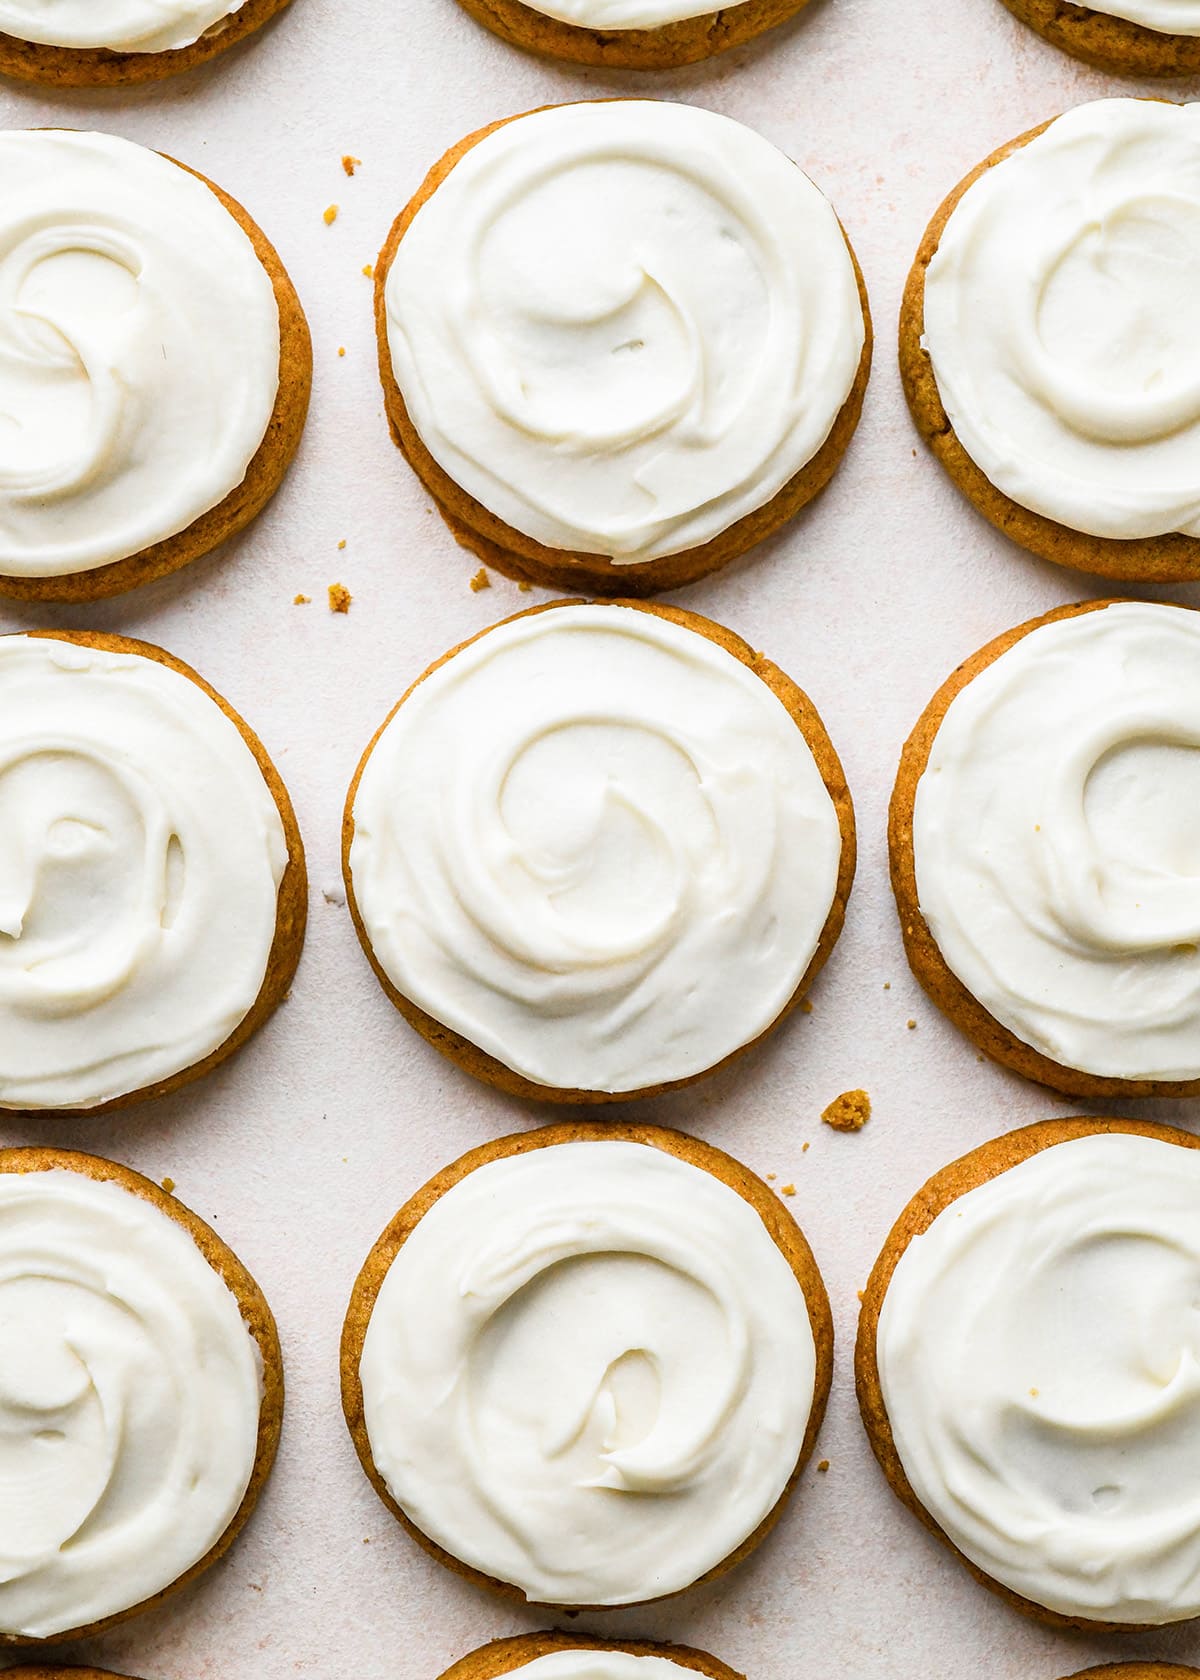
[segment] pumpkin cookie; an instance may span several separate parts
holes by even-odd
[[[561,105],[504,120],[468,137],[446,154],[392,228],[374,271],[380,372],[393,435],[460,542],[500,572],[536,584],[624,596],[650,594],[689,582],[722,566],[785,523],[828,482],[857,424],[870,363],[870,328],[861,275],[831,205],[800,170],[758,134],[723,116],[677,103],[624,100]]]
[[[177,1088],[216,1066],[247,1040],[283,999],[299,959],[307,913],[303,847],[287,792],[261,744],[235,712],[191,669],[153,645],[98,633],[54,631],[0,636],[0,932],[0,1108],[98,1113]]]
[[[557,1632],[542,1632],[498,1639],[466,1655],[444,1672],[439,1680],[502,1680],[503,1676],[516,1674],[519,1680],[688,1680],[697,1673],[711,1680],[745,1680],[739,1674],[711,1655],[685,1646],[645,1641],[611,1641]],[[1148,1674],[1135,1680],[1161,1680]]]
[[[1010,11],[1052,45],[1103,70],[1126,76],[1193,76],[1200,72],[1200,7],[1195,0],[1113,0],[1093,6],[1075,5],[1069,0],[1003,0]]]
[[[210,551],[249,522],[274,494],[298,445],[308,405],[312,351],[303,311],[276,253],[243,209],[211,183],[173,160],[114,136],[58,130],[0,132],[0,200],[8,229],[8,313],[1,326],[11,352],[0,359],[0,410],[22,415],[22,426],[8,444],[0,493],[0,596],[76,603],[110,596],[168,573]]]
[[[697,62],[746,43],[803,10],[808,0],[746,0],[722,10],[697,13],[694,6],[707,0],[569,0],[547,0],[542,8],[524,4],[522,0],[459,0],[468,14],[512,45],[553,58],[614,69],[660,70]]]
[[[361,1462],[384,1503],[433,1557],[476,1583],[537,1603],[600,1606],[649,1601],[722,1574],[749,1553],[774,1523],[812,1450],[829,1391],[833,1331],[825,1289],[806,1239],[770,1189],[730,1157],[682,1133],[634,1124],[575,1121],[488,1143],[439,1173],[396,1216],[373,1249],[355,1285],[342,1338],[342,1403]]]
[[[1078,107],[999,149],[955,188],[928,228],[907,283],[900,324],[900,364],[907,398],[918,429],[955,484],[980,512],[1016,543],[1056,563],[1116,578],[1182,580],[1200,576],[1200,333],[1192,300],[1200,280],[1200,249],[1179,243],[1181,205],[1192,204],[1200,217],[1200,106],[1112,98]]]
[[[0,1645],[48,1644],[93,1634],[159,1602],[223,1555],[248,1519],[271,1467],[278,1441],[283,1401],[282,1365],[274,1319],[255,1281],[216,1234],[182,1204],[131,1169],[87,1155],[39,1148],[0,1151],[0,1258],[4,1279],[2,1428],[6,1442],[0,1506],[0,1547],[6,1562],[0,1589]]]
[[[287,0],[182,0],[62,0],[0,0],[0,72],[23,81],[55,88],[124,87],[161,79],[199,66],[251,35],[285,6]]]
[[[652,1095],[697,1079],[758,1042],[798,1002],[837,940],[854,870],[853,810],[838,759],[810,700],[776,667],[719,625],[678,609],[637,604],[559,602],[516,615],[449,652],[407,692],[369,745],[349,790],[342,835],[348,903],[365,950],[390,1000],[428,1041],[472,1074],[510,1093],[549,1101],[600,1102]]]
[[[856,1356],[857,1395],[873,1449],[895,1494],[980,1581],[1016,1608],[1059,1627],[1125,1629],[1174,1623],[1200,1614],[1200,1503],[1191,1469],[1191,1448],[1200,1419],[1200,1385],[1195,1374],[1195,1302],[1200,1272],[1200,1156],[1196,1137],[1169,1127],[1121,1120],[1045,1121],[987,1143],[936,1174],[903,1212],[887,1240],[864,1293]]]
[[[1200,615],[1184,607],[1133,601],[1096,601],[1057,610],[1002,634],[959,667],[935,695],[905,745],[891,802],[889,835],[892,881],[910,967],[932,1000],[987,1054],[1027,1077],[1076,1096],[1178,1097],[1200,1095],[1200,864],[1191,816],[1200,793]]]

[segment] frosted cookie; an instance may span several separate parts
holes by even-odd
[[[1200,794],[1200,614],[1182,607],[1132,601],[1100,602],[1057,610],[1005,633],[959,667],[930,702],[905,746],[892,799],[889,828],[892,877],[909,963],[927,993],[982,1050],[1025,1076],[1077,1096],[1188,1096],[1200,1094],[1200,861],[1191,813]]]
[[[122,87],[159,79],[199,66],[255,32],[288,2],[279,0],[179,0],[0,0],[0,72],[21,80],[53,87]]]
[[[283,1398],[282,1365],[273,1317],[257,1285],[216,1233],[175,1199],[123,1165],[50,1148],[0,1150],[0,1431],[7,1447],[0,1462],[0,1644],[39,1644],[92,1634],[158,1602],[221,1556],[246,1522],[271,1467],[279,1435]]]
[[[439,1680],[501,1680],[502,1675],[515,1675],[517,1680],[692,1680],[697,1673],[711,1680],[745,1680],[740,1675],[710,1654],[683,1646],[644,1641],[610,1641],[555,1632],[539,1632],[495,1640],[463,1657],[443,1673]],[[1155,1680],[1149,1675],[1140,1680]]]
[[[837,940],[854,869],[854,816],[840,764],[811,701],[776,667],[720,626],[679,609],[566,601],[515,616],[451,651],[409,689],[369,745],[348,792],[342,857],[350,909],[365,950],[389,998],[423,1037],[466,1070],[510,1093],[544,1100],[594,1102],[652,1094],[698,1078],[754,1044],[797,1003]]]
[[[1052,45],[1103,70],[1130,76],[1182,76],[1200,73],[1200,3],[1196,0],[1099,0],[1095,5],[1076,5],[1067,0],[1003,0],[1010,11]]]
[[[0,414],[8,415],[0,487],[0,594],[28,600],[81,601],[108,596],[175,570],[209,551],[249,522],[276,490],[299,442],[308,404],[312,352],[305,317],[279,258],[244,210],[215,186],[178,163],[130,142],[104,134],[41,130],[0,132],[0,221],[5,229],[0,264]]]
[[[873,1449],[895,1493],[980,1581],[1019,1609],[1062,1626],[1129,1628],[1178,1622],[1200,1614],[1200,1500],[1192,1467],[1200,1410],[1195,1304],[1200,1286],[1200,1157],[1195,1136],[1167,1127],[1119,1120],[1045,1121],[987,1143],[935,1175],[902,1214],[884,1246],[864,1295],[856,1357],[859,1402]]]
[[[485,1145],[440,1172],[401,1210],[375,1245],[355,1285],[342,1340],[342,1400],[360,1461],[384,1502],[434,1558],[477,1583],[542,1604],[605,1606],[653,1600],[726,1572],[755,1546],[775,1521],[816,1440],[831,1380],[833,1331],[824,1285],[804,1237],[773,1192],[727,1155],[681,1133],[627,1123],[559,1124]]]
[[[0,1108],[96,1112],[169,1091],[217,1066],[261,1025],[284,996],[300,955],[306,915],[306,877],[301,839],[286,790],[261,744],[232,709],[189,668],[152,645],[100,634],[43,631],[0,639]]]
[[[747,0],[719,10],[700,10],[707,0],[542,0],[536,7],[519,0],[459,0],[469,14],[510,44],[550,57],[609,68],[652,70],[671,68],[697,62],[747,42],[803,10],[808,0]]]
[[[374,270],[380,372],[393,435],[460,542],[505,574],[552,586],[636,596],[676,586],[720,567],[783,524],[826,484],[857,425],[871,357],[866,300],[856,263],[831,205],[804,174],[760,135],[723,116],[681,104],[625,100],[556,106],[505,120],[470,136],[442,158],[391,230]]]
[[[1053,562],[1119,578],[1184,579],[1200,576],[1200,329],[1193,301],[1200,277],[1200,106],[1114,98],[1083,105],[1000,149],[954,190],[928,228],[907,284],[900,325],[900,366],[915,424],[956,485],[983,514],[1015,542]]]

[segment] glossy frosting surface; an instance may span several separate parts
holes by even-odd
[[[244,1],[214,0],[0,0],[0,31],[22,39],[44,44],[75,48],[106,48],[123,52],[159,52],[188,46],[208,32],[219,30]]]

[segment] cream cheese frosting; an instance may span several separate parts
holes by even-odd
[[[243,5],[239,0],[155,0],[0,0],[0,31],[23,40],[72,48],[105,48],[122,52],[160,52],[189,46],[208,32],[218,29]]]
[[[1185,36],[1200,36],[1200,0],[1086,0],[1087,8],[1092,11],[1134,22],[1157,32]]]
[[[105,1619],[156,1595],[207,1554],[241,1506],[255,1464],[262,1386],[262,1358],[231,1291],[176,1220],[125,1188],[65,1170],[0,1174],[0,1633],[43,1639]]]
[[[623,606],[579,604],[516,618],[493,629],[427,675],[393,714],[368,754],[354,798],[349,873],[358,910],[377,960],[400,993],[531,1082],[572,1089],[627,1091],[699,1074],[767,1029],[790,1001],[816,950],[837,890],[842,845],[837,815],[810,748],[789,712],[760,678],[709,638],[653,614]]]
[[[430,454],[464,490],[510,526],[549,547],[605,555],[622,564],[647,561],[703,544],[772,498],[821,448],[853,386],[866,334],[853,263],[833,209],[808,178],[760,135],[721,115],[680,104],[624,100],[560,106],[518,117],[471,147],[418,211],[396,250],[385,284],[387,335],[393,371],[410,417]]]
[[[1084,1135],[1051,1146],[956,1199],[904,1250],[887,1290],[876,1336],[880,1382],[897,1451],[916,1497],[965,1556],[1010,1590],[1059,1614],[1127,1624],[1170,1623],[1200,1614],[1200,1497],[1193,1468],[1200,1400],[1200,1154],[1144,1135]]]
[[[105,566],[178,534],[239,486],[265,435],[279,388],[280,329],[273,285],[247,234],[207,185],[158,153],[106,134],[40,130],[0,132],[0,573],[20,577],[58,576]]]
[[[639,1655],[624,1651],[583,1647],[549,1653],[520,1666],[515,1672],[523,1680],[695,1680],[696,1670],[659,1655]]]
[[[950,701],[913,799],[913,852],[920,909],[948,967],[989,1012],[1016,1037],[1061,1065],[1098,1076],[1173,1081],[1200,1078],[1200,846],[1193,817],[1200,794],[1200,614],[1155,603],[1121,602],[1038,626],[985,667]]]
[[[962,446],[995,487],[1024,507],[1082,533],[1125,540],[1176,532],[1200,537],[1200,335],[1194,301],[1200,286],[1200,106],[1123,98],[1091,102],[1056,118],[1044,132],[981,174],[951,212],[925,276],[923,346],[929,353],[944,409]],[[1200,5],[1190,9],[1200,34]]]
[[[802,1287],[753,1207],[722,1181],[684,1160],[647,1145],[616,1140],[553,1145],[490,1160],[461,1179],[426,1211],[404,1242],[383,1281],[365,1335],[360,1363],[365,1419],[374,1464],[397,1502],[419,1528],[454,1557],[544,1603],[620,1604],[677,1592],[720,1563],[752,1533],[780,1499],[799,1458],[814,1398],[816,1350]]]
[[[150,657],[86,647],[46,637],[0,636],[0,1107],[91,1107],[183,1071],[219,1047],[251,1010],[263,981],[275,933],[277,889],[289,855],[281,818],[256,759],[234,723],[196,683]]]

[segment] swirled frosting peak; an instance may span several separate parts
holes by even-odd
[[[103,1620],[158,1594],[210,1551],[241,1506],[255,1464],[261,1397],[261,1357],[232,1294],[176,1220],[125,1188],[66,1170],[0,1174],[0,1633],[44,1639]]]
[[[628,100],[558,106],[511,120],[471,147],[421,207],[400,242],[386,279],[387,332],[394,373],[410,417],[429,452],[463,489],[516,530],[551,547],[605,555],[622,564],[646,561],[702,544],[772,498],[820,449],[852,387],[864,342],[863,314],[852,261],[832,207],[803,173],[763,138],[727,117],[679,104]]]
[[[11,1107],[90,1107],[182,1072],[219,1047],[251,1010],[262,984],[275,934],[277,888],[288,859],[282,820],[255,758],[236,726],[195,682],[150,657],[77,645],[48,637],[0,636],[0,1105]]]
[[[124,559],[185,529],[239,486],[268,428],[279,383],[279,317],[272,284],[247,234],[208,186],[180,166],[140,146],[105,134],[42,130],[0,132],[0,573],[25,577],[65,575]]]
[[[920,907],[948,967],[1004,1027],[1058,1064],[1099,1076],[1170,1081],[1200,1078],[1200,832],[1194,819],[1200,800],[1200,614],[1183,608],[1141,602],[1120,602],[1038,626],[994,660],[954,696],[937,730],[914,800],[913,849]]]
[[[789,1003],[816,950],[837,890],[842,841],[835,809],[805,737],[775,693],[735,657],[696,631],[633,607],[580,604],[519,617],[496,627],[428,674],[396,710],[367,757],[354,799],[349,869],[357,907],[377,960],[403,995],[529,1080],[568,1089],[627,1091],[702,1073],[767,1029]]]
[[[897,1451],[916,1496],[961,1551],[990,1576],[1029,1600],[1065,1615],[1128,1624],[1168,1623],[1200,1615],[1200,1493],[1194,1468],[1200,1422],[1200,1152],[1146,1136],[1094,1133],[1053,1145],[954,1200],[902,1254],[886,1293],[876,1338],[881,1387]]]
[[[107,48],[115,51],[155,53],[189,46],[204,34],[221,28],[230,15],[239,10],[245,0],[0,0],[0,31],[22,40],[71,48]]]
[[[455,1557],[543,1603],[618,1604],[681,1590],[723,1560],[754,1531],[782,1495],[801,1451],[814,1397],[815,1347],[803,1290],[754,1208],[725,1183],[690,1163],[648,1145],[616,1141],[562,1143],[490,1160],[461,1179],[432,1205],[403,1243],[382,1284],[364,1338],[360,1375],[372,1458],[393,1496],[418,1527]]]
[[[963,447],[992,483],[1019,504],[1078,531],[1107,538],[1134,539],[1176,532],[1200,536],[1200,334],[1194,300],[1200,291],[1200,106],[1110,98],[1077,107],[978,177],[951,212],[925,276],[925,341],[946,413]]]

